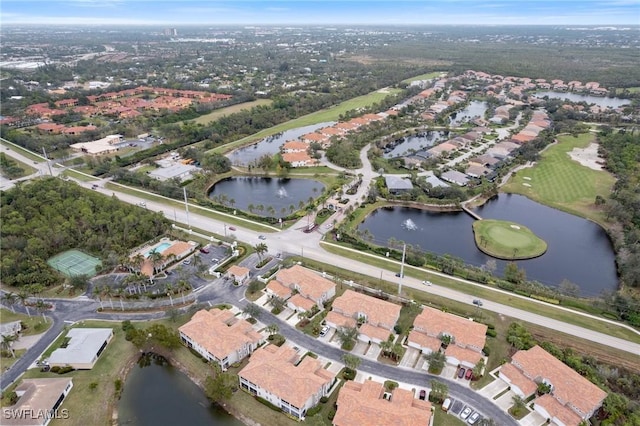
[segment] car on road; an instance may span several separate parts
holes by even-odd
[[[232,226],[230,226],[227,228],[231,231],[236,231],[236,228]]]
[[[144,202],[140,202],[139,201],[138,206],[146,208],[146,203]]]
[[[266,236],[262,235],[260,235],[257,237],[261,240],[266,240]]]
[[[477,305],[479,307],[483,305],[483,302],[479,299],[474,299],[472,303],[475,305]]]
[[[473,410],[469,407],[465,407],[461,414],[460,413],[460,418],[464,420],[468,418],[472,411]]]
[[[426,398],[426,390],[422,389],[419,394],[419,399],[421,400],[425,400]]]
[[[476,424],[479,419],[480,415],[478,412],[474,412],[467,420],[467,424],[468,422],[471,426],[472,425]]]
[[[404,276],[405,275],[399,272],[395,274],[396,277],[400,277],[403,278]]]
[[[432,285],[431,281],[427,280],[422,281],[422,284],[425,285],[430,286]]]
[[[93,184],[91,188],[91,189],[95,190],[99,187],[98,186],[97,184]]]
[[[328,332],[329,331],[329,327],[327,326],[323,326],[319,334],[320,337],[324,337]]]
[[[211,253],[210,252],[207,247],[203,247],[198,250],[202,253],[207,254]]]
[[[460,368],[458,371],[458,378],[463,378],[465,374],[465,368]]]
[[[465,379],[470,380],[473,376],[473,371],[472,369],[468,369],[465,375]]]

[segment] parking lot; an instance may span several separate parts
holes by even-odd
[[[461,401],[453,399],[448,412],[448,414],[459,418],[463,421],[469,423],[469,419],[476,413],[475,417],[475,421],[470,424],[476,424],[482,420],[483,416],[472,407],[467,405]]]

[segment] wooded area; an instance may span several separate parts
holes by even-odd
[[[31,183],[22,184],[0,194],[2,209],[0,213],[2,224],[1,236],[2,254],[0,270],[4,284],[14,286],[27,286],[35,283],[46,286],[58,284],[64,279],[45,262],[49,257],[72,248],[77,248],[100,258],[104,269],[115,267],[135,247],[162,234],[169,229],[169,222],[163,218],[162,214],[148,211],[82,188],[76,184],[53,178],[45,178]]]

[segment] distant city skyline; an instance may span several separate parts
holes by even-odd
[[[266,1],[246,0],[225,1],[211,0],[207,1],[119,0],[75,0],[57,1],[35,0],[3,0],[0,12],[0,24],[71,25],[161,25],[165,26],[196,25],[367,25],[439,25],[580,25],[619,26],[640,25],[640,0],[489,0],[485,1],[463,0],[384,1],[380,0],[321,1],[311,0]]]

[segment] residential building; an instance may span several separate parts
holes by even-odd
[[[441,174],[441,179],[448,182],[456,184],[460,186],[466,186],[469,181],[469,177],[462,173],[454,170],[450,170]]]
[[[275,279],[270,281],[265,289],[267,293],[288,300],[288,306],[292,309],[299,312],[306,312],[312,310],[313,306],[317,306],[320,310],[324,308],[324,303],[335,296],[335,292],[336,284],[313,271],[299,265],[295,265],[290,268],[280,270],[277,274]]]
[[[54,378],[24,379],[20,385],[14,390],[19,398],[15,405],[11,406],[3,407],[2,420],[2,425],[7,426],[47,426],[54,417],[63,418],[64,414],[60,411],[60,407],[65,398],[73,387],[72,378],[66,377],[64,378]]]
[[[245,283],[249,280],[250,276],[250,269],[236,265],[232,265],[227,271],[227,276],[236,282],[241,285]]]
[[[318,404],[323,396],[327,396],[335,381],[335,374],[323,368],[321,361],[309,356],[304,356],[301,361],[297,351],[288,346],[278,347],[274,345],[268,345],[255,351],[247,364],[238,374],[241,388],[256,396],[264,399],[278,407],[284,412],[299,419],[303,419],[309,409]]]
[[[61,367],[70,366],[76,369],[92,369],[101,354],[113,337],[113,329],[109,328],[73,328],[67,333],[66,338],[68,340],[66,347],[61,347],[53,351],[49,358],[49,365],[52,367],[56,366]]]
[[[354,327],[357,323],[361,323],[358,339],[363,341],[379,343],[388,340],[399,317],[401,307],[393,303],[360,293],[348,289],[343,295],[335,299],[332,305],[332,309],[325,318],[326,323],[330,326],[337,328],[340,327]]]
[[[602,405],[607,393],[553,356],[539,346],[535,346],[527,350],[520,350],[513,355],[511,363],[503,365],[499,371],[499,377],[508,384],[513,392],[525,400],[536,393],[539,384],[545,384],[550,387],[550,392],[533,400],[534,410],[545,418],[549,420],[550,424],[560,426],[578,426],[581,422],[589,419]]]
[[[439,350],[442,337],[447,336],[451,339],[445,353],[449,364],[473,368],[482,357],[482,351],[485,345],[487,326],[459,316],[451,314],[426,306],[414,321],[413,328],[408,337],[408,345],[427,353]]]
[[[413,185],[409,179],[391,175],[387,175],[385,178],[385,182],[388,189],[390,193],[394,194],[398,194],[410,191],[413,189]]]
[[[22,328],[21,321],[17,320],[19,321],[14,321],[0,324],[0,337],[9,336],[17,336],[21,332]]]
[[[215,362],[224,370],[233,364],[242,360],[256,350],[260,344],[264,343],[264,337],[253,329],[252,325],[248,322],[235,316],[230,310],[221,309],[199,310],[189,322],[179,328],[180,337],[184,344],[197,352],[204,358],[211,362]]]
[[[393,425],[400,426],[429,425],[431,417],[431,405],[428,401],[415,398],[411,391],[397,388],[387,394],[383,384],[369,379],[363,383],[358,383],[354,381],[347,381],[341,389],[337,401],[337,410],[333,422],[333,426],[376,425]]]

